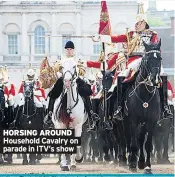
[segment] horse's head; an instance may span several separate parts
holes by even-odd
[[[62,67],[63,79],[64,85],[66,88],[70,88],[74,82],[77,76],[77,67],[76,69],[77,62],[73,60],[68,60],[70,61],[66,61],[62,63]]]
[[[27,98],[31,98],[31,100],[33,96],[34,82],[35,81],[30,81],[28,82],[24,82],[24,97]]]
[[[162,61],[160,49],[161,45],[161,39],[158,43],[154,44],[153,43],[147,44],[144,41],[143,43],[145,47],[145,54],[142,60],[141,66],[141,70],[142,68],[146,69],[146,73],[148,81],[151,82],[151,85],[156,86],[161,82],[160,76],[161,64],[161,59]]]

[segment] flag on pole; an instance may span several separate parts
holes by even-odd
[[[101,1],[101,12],[100,17],[99,30],[99,34],[102,35],[110,35],[110,36],[112,35],[111,26],[109,15],[106,1]],[[115,44],[114,43],[108,44],[106,42],[107,46],[107,53],[109,53],[109,51],[113,48],[115,48]]]
[[[106,1],[101,1],[101,11],[100,18],[99,33],[101,35],[109,35],[113,34],[111,32],[111,26],[109,16],[108,10],[107,6]]]

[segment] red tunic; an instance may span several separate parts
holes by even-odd
[[[35,95],[38,100],[41,101],[40,98],[44,98],[45,100],[46,97],[44,89],[40,88],[37,88],[36,90],[41,92],[41,96]]]
[[[9,95],[15,96],[15,89],[14,84],[10,84]]]
[[[95,84],[91,86],[92,91],[92,95],[90,96],[95,96],[96,94],[96,85]]]
[[[23,91],[24,83],[22,82],[19,89],[18,93],[23,93]]]
[[[124,33],[123,35],[113,36],[111,36],[111,41],[114,43],[123,43],[127,42],[127,37]],[[153,33],[153,35],[151,39],[152,44],[153,43],[157,43],[158,41],[158,37],[156,33]],[[130,31],[132,32],[129,32],[129,35],[131,38],[134,33],[134,31]]]
[[[4,86],[4,94],[8,96],[7,97],[9,96],[9,91],[7,87],[8,86]]]
[[[116,60],[118,57],[118,53],[116,53],[110,57],[107,62],[108,66],[108,68],[106,69],[110,70],[113,66],[114,64],[115,66]],[[101,62],[97,61],[87,61],[87,67],[92,68],[90,67],[94,68],[98,68],[98,70],[101,66]]]
[[[167,82],[167,89],[171,91],[172,95],[172,98],[175,98],[175,91],[172,86],[170,82],[168,80]]]

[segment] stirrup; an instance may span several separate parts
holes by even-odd
[[[94,123],[88,127],[90,128],[87,128],[87,132],[92,131],[96,131],[97,129],[96,122],[92,122]]]
[[[113,129],[113,125],[111,121],[109,122],[108,120],[107,122],[103,122],[102,125],[103,129],[110,130],[112,130]]]
[[[171,111],[169,110],[165,110],[163,113],[163,117],[166,118],[173,119],[173,115]],[[166,117],[165,115],[166,113]]]
[[[90,111],[92,121],[96,121],[95,122],[101,119],[100,118],[98,115],[99,114],[97,114],[92,111]]]
[[[117,110],[117,111],[114,112],[113,117],[115,119],[119,120],[123,120],[122,111],[121,112],[122,108],[120,105]],[[119,115],[120,114],[122,115]]]

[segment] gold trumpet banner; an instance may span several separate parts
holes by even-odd
[[[55,69],[50,66],[47,58],[45,58],[41,64],[40,69],[40,79],[42,86],[43,89],[51,88],[56,82],[57,80],[56,74],[54,70]]]

